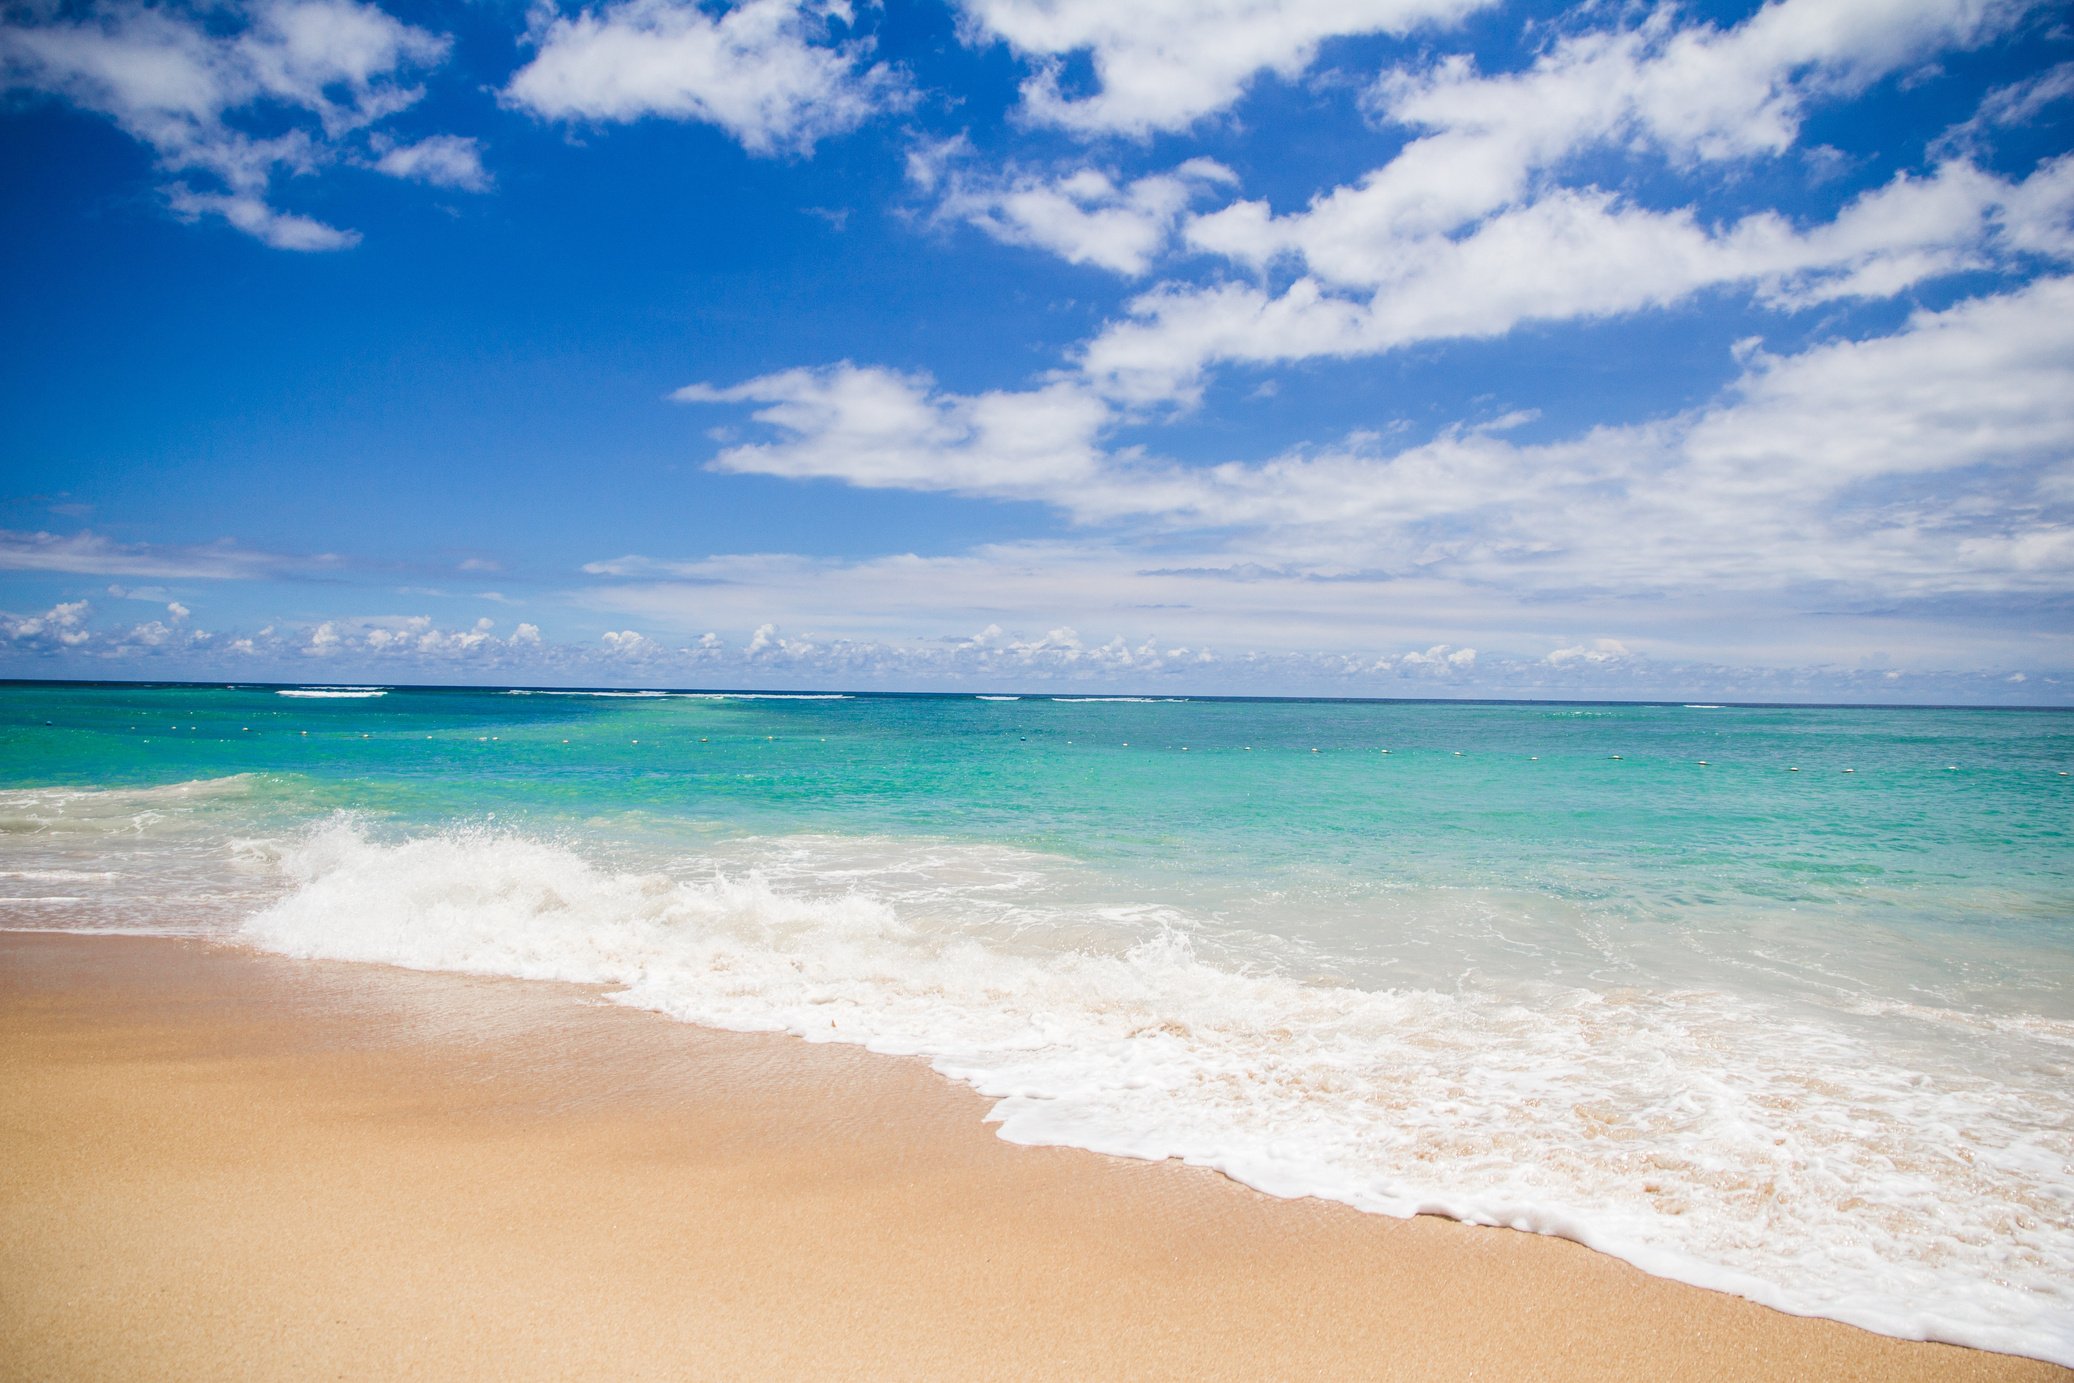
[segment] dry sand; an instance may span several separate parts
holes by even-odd
[[[0,1377],[48,1379],[535,1378],[1117,1378],[2068,1379],[2048,1365],[1937,1345],[1905,1343],[1658,1279],[1568,1242],[1423,1218],[1406,1222],[1260,1195],[1208,1171],[1003,1144],[982,1121],[987,1102],[910,1061],[782,1038],[709,1032],[593,1001],[578,989],[269,958],[179,941],[8,934],[0,948]]]

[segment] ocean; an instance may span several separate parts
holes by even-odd
[[[917,1055],[990,1098],[1001,1138],[1204,1164],[1269,1193],[1565,1235],[1660,1274],[1872,1329],[2074,1362],[2074,711],[1007,696],[0,684],[0,927],[198,936],[278,953],[609,986],[615,1000],[697,1023]]]

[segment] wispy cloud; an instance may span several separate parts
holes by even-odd
[[[228,541],[198,546],[174,546],[118,542],[91,532],[65,534],[0,530],[0,570],[175,579],[225,580],[257,577],[295,566],[321,565],[324,559],[293,559],[240,547]]]

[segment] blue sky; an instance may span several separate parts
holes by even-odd
[[[33,4],[0,11],[0,417],[0,676],[929,688],[1063,685],[1192,692],[2070,702],[2074,684],[2074,32],[2059,5],[1988,0],[1780,0],[1768,5],[1527,7],[1488,0],[981,0],[869,6],[622,0],[592,8],[309,0]]]

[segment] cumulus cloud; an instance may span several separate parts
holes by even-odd
[[[1558,648],[1547,654],[1544,660],[1550,667],[1559,668],[1575,665],[1600,665],[1612,663],[1628,658],[1630,654],[1625,644],[1616,639],[1600,638],[1587,643]]]
[[[538,52],[505,87],[506,100],[544,119],[621,123],[651,117],[702,122],[722,128],[752,153],[805,152],[821,139],[853,129],[878,111],[905,103],[905,83],[891,67],[870,62],[867,39],[830,40],[832,23],[850,24],[854,15],[845,0],[745,0],[715,15],[691,0],[623,0],[600,9],[550,19],[540,36]]]
[[[410,143],[398,143],[382,138],[372,142],[374,170],[392,177],[460,191],[487,192],[493,183],[482,163],[479,141],[454,135],[436,135]]]
[[[538,625],[520,622],[509,635],[499,634],[497,622],[485,616],[464,627],[445,627],[427,615],[337,617],[298,629],[269,626],[256,635],[236,639],[227,645],[231,650],[248,656],[347,662],[366,669],[390,662],[422,667],[469,666],[491,669],[523,668],[546,648]]]
[[[82,627],[90,608],[89,602],[83,601],[59,602],[40,615],[26,616],[0,613],[0,636],[15,645],[74,647],[86,641],[90,634]]]
[[[996,391],[968,397],[941,393],[927,376],[844,364],[826,368],[790,370],[725,387],[695,383],[671,396],[681,402],[755,404],[754,419],[780,433],[781,441],[728,447],[711,462],[713,469],[796,478],[829,478],[868,488],[935,489],[1000,498],[1049,498],[1063,487],[1095,478],[1102,459],[1093,439],[1108,419],[1107,406],[1073,384],[1061,383],[1030,391]]]
[[[608,630],[601,637],[601,643],[606,655],[620,659],[640,659],[657,651],[657,646],[644,635],[633,629],[614,631]]]
[[[1351,581],[1308,584],[1294,606],[1276,583],[1317,580],[1284,572],[1242,582],[1243,606],[1212,643],[1185,631],[1209,614],[1173,602],[1137,609],[1131,571],[1112,551],[1010,547],[942,559],[872,559],[856,564],[801,558],[707,558],[696,564],[628,561],[653,578],[601,588],[596,604],[640,611],[652,627],[681,628],[686,617],[723,616],[724,628],[749,629],[747,611],[780,605],[803,610],[794,581],[837,591],[872,585],[876,597],[907,590],[946,632],[917,634],[912,610],[904,633],[858,628],[855,613],[802,629],[764,617],[745,635],[664,636],[617,628],[589,641],[555,642],[527,623],[502,636],[488,620],[447,628],[424,616],[341,617],[312,625],[276,623],[247,634],[218,635],[162,620],[95,625],[86,601],[63,602],[33,616],[0,612],[0,659],[39,675],[103,675],[101,668],[150,666],[154,676],[216,676],[235,658],[243,675],[340,680],[458,679],[536,684],[854,688],[871,686],[1168,690],[1172,693],[1299,689],[1354,695],[1706,694],[1768,700],[1864,694],[1934,700],[2034,699],[2058,695],[2063,679],[2002,661],[1965,665],[1969,649],[1918,643],[1906,668],[1829,643],[1796,650],[1801,662],[1774,656],[1769,666],[1731,665],[1684,656],[1638,656],[1603,638],[1540,657],[1406,638],[1409,628],[1440,628],[1463,613],[1455,593]],[[1026,584],[1007,583],[1001,603],[1018,611],[979,625],[952,612],[946,589],[983,600],[995,595],[993,574],[1023,570]],[[1218,578],[1189,572],[1150,573],[1176,595]],[[1026,603],[1087,616],[1057,623],[1023,612]],[[697,565],[697,581],[670,580],[662,574]],[[1395,599],[1407,606],[1396,618],[1376,618]],[[794,579],[771,576],[788,564]]]
[[[1039,174],[1013,170],[987,178],[950,174],[935,213],[939,218],[967,222],[1001,242],[1043,249],[1073,264],[1087,264],[1132,276],[1143,274],[1167,247],[1188,205],[1211,188],[1236,182],[1236,174],[1213,160],[1196,157],[1171,170],[1126,182],[1105,171],[1088,167],[1061,174]],[[923,180],[932,185],[940,179],[932,172]]]
[[[169,206],[182,217],[216,216],[277,249],[334,250],[356,244],[359,235],[274,206],[271,187],[279,175],[308,173],[338,160],[357,134],[415,103],[421,94],[411,78],[445,60],[450,41],[356,0],[262,0],[224,5],[113,3],[76,8],[30,8],[0,24],[0,86],[49,95],[108,118],[151,150],[169,182],[162,188]]]
[[[1085,135],[1121,134],[1142,137],[1158,131],[1178,131],[1235,103],[1262,72],[1293,80],[1312,65],[1324,40],[1342,36],[1407,33],[1422,26],[1444,25],[1485,6],[1490,0],[1214,0],[1133,0],[959,0],[974,35],[1006,42],[1036,66],[1021,88],[1026,117]],[[1095,75],[1097,89],[1081,96],[1067,92],[1062,78],[1065,57],[1087,53]]]

